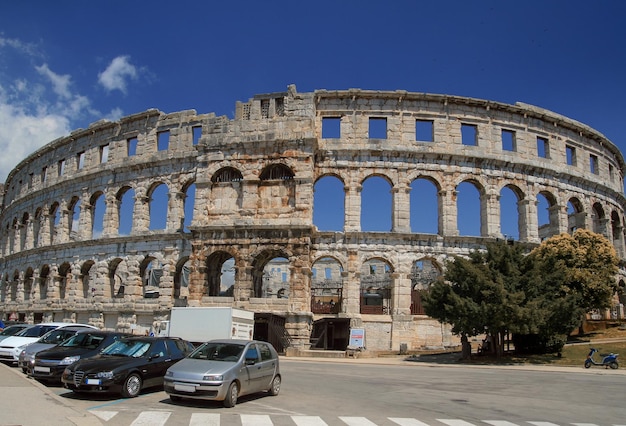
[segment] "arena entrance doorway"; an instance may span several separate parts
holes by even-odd
[[[328,350],[346,350],[349,342],[350,326],[350,319],[324,318],[314,322],[310,341],[311,345],[311,349]]]
[[[289,335],[285,328],[285,317],[280,316],[269,313],[255,313],[254,320],[255,320],[254,329],[254,339],[271,343],[279,354],[284,354],[287,347],[291,346],[291,340]]]

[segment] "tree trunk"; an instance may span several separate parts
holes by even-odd
[[[461,334],[462,355],[462,360],[466,360],[470,359],[471,355],[471,345],[466,334]]]

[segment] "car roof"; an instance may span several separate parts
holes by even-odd
[[[257,340],[236,339],[214,339],[207,342],[208,343],[227,343],[240,344],[244,345],[250,343],[269,343]]]

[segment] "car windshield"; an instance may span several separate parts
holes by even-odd
[[[150,347],[151,343],[149,341],[135,340],[120,340],[110,345],[102,351],[102,354],[109,355],[117,356],[140,357],[146,353]]]
[[[68,330],[56,329],[45,334],[39,341],[39,343],[58,344],[64,341],[69,333]]]
[[[103,340],[104,340],[105,336],[84,332],[86,333],[79,333],[73,336],[58,346],[65,347],[79,347],[90,348],[94,349],[98,347]]]
[[[14,335],[24,330],[25,327],[15,326],[10,326],[6,328],[1,332],[0,331],[0,335],[5,336],[9,336]]]
[[[218,343],[206,342],[189,355],[189,358],[197,359],[210,360],[233,362],[239,359],[243,351],[245,345],[229,343]]]
[[[58,327],[50,326],[34,326],[29,328],[28,328],[20,332],[15,336],[26,337],[40,337],[46,333],[47,332],[56,328]]]

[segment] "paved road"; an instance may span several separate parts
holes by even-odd
[[[0,400],[0,425],[46,426],[67,425],[87,426],[116,425],[204,425],[281,426],[285,425],[308,426],[340,425],[357,426],[389,425],[412,426],[469,426],[473,424],[457,418],[437,418],[435,424],[432,420],[428,424],[417,418],[380,418],[375,422],[366,417],[346,416],[342,415],[318,417],[295,412],[283,412],[275,411],[268,414],[254,414],[254,405],[258,403],[260,411],[263,400],[251,401],[248,405],[251,409],[250,413],[242,413],[208,412],[204,410],[189,410],[181,412],[166,404],[159,404],[159,408],[146,407],[144,411],[131,412],[116,410],[115,406],[104,404],[98,407],[92,405],[90,410],[82,410],[71,406],[72,401],[58,395],[60,388],[48,387],[34,380],[28,378],[18,369],[2,364],[0,368],[0,382],[6,394]],[[289,360],[359,364],[392,365],[405,365],[415,363],[399,357],[394,358],[322,359],[289,358]],[[580,374],[597,374],[626,375],[626,370],[605,370],[596,368],[588,370],[582,368],[560,367],[507,366],[500,368],[526,370],[564,371]],[[481,423],[491,424],[493,426],[516,426],[505,420],[481,419]],[[554,423],[543,423],[530,418],[523,423],[538,426],[554,426]],[[467,368],[467,365],[437,365],[444,368]],[[494,369],[499,367],[483,366],[476,366],[472,368]],[[584,425],[591,426],[591,422]]]

